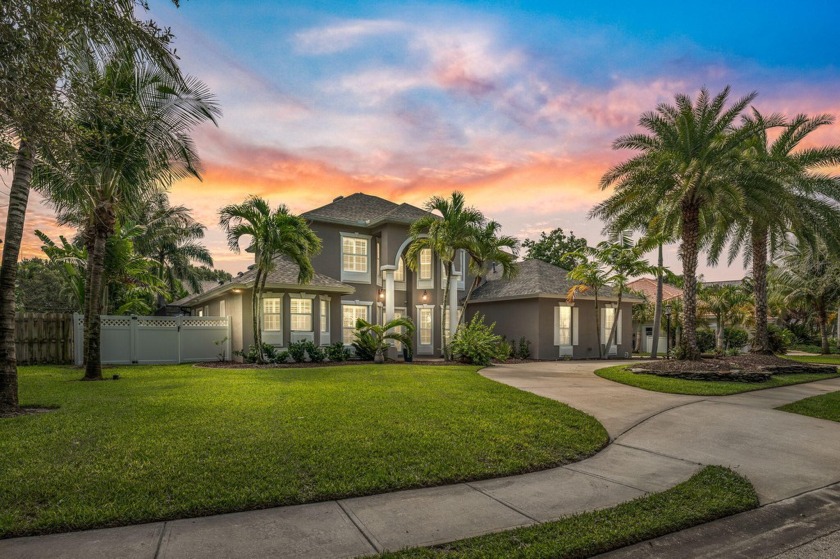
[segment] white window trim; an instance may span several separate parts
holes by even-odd
[[[290,327],[290,332],[299,333],[314,333],[314,317],[315,307],[314,302],[315,296],[314,294],[298,293],[289,293],[290,301],[290,309],[289,313]],[[304,313],[293,313],[291,310],[291,300],[298,299],[313,301],[310,305],[310,320],[311,328],[308,330],[297,330],[292,327],[292,316],[297,314],[302,316]]]
[[[285,296],[285,293],[264,293],[260,302],[262,306],[262,320],[259,326],[262,330],[262,334],[263,342],[277,346],[283,346],[284,344]],[[265,330],[264,318],[265,316],[264,307],[266,299],[279,299],[280,305],[279,322],[280,326],[279,330]]]
[[[434,342],[435,316],[435,305],[429,304],[415,305],[417,314],[416,315],[416,353],[419,355],[434,355]],[[432,332],[430,337],[431,343],[427,344],[421,344],[421,311],[426,309],[430,310],[432,314],[431,327]]]
[[[376,236],[373,240],[373,245],[375,246],[374,253],[376,261],[374,268],[376,270],[380,270],[382,263],[382,253],[381,238]],[[380,271],[380,273],[376,274],[376,285],[381,287],[383,284],[383,275]]]
[[[353,301],[349,300],[342,300],[341,305],[342,305],[341,326],[341,340],[344,341],[344,331],[349,328],[344,328],[344,306],[367,306],[366,321],[371,322],[371,317],[373,302],[371,301],[361,301],[357,300]],[[352,344],[344,343],[345,346],[349,346]],[[351,328],[355,330],[355,325]]]
[[[319,338],[321,346],[330,344],[331,336],[331,297],[320,294],[318,308],[319,316]],[[326,303],[326,321],[322,320],[321,311],[321,303]],[[324,329],[324,322],[326,322],[326,329]]]
[[[457,289],[461,291],[465,290],[465,284],[466,254],[464,250],[459,249],[453,262],[454,272],[459,273],[460,271],[460,276],[457,283]],[[446,267],[445,263],[441,261],[441,281],[443,285],[445,285],[446,277],[448,273]]]
[[[561,303],[554,307],[554,344],[558,349],[558,355],[561,357],[574,355],[574,347],[579,345],[579,308],[572,304]],[[559,308],[571,308],[571,345],[561,344],[559,337]]]
[[[394,307],[394,317],[397,318],[397,315],[400,315],[400,318],[408,318],[407,311],[407,307]],[[401,342],[393,342],[394,346],[398,352],[402,352],[403,346]],[[401,333],[404,333],[405,328],[401,326],[396,329]]]
[[[340,232],[340,259],[341,281],[353,283],[371,283],[371,275],[373,252],[371,245],[372,236],[349,232]],[[344,270],[344,237],[363,239],[367,240],[368,246],[367,255],[368,259],[367,266],[367,272],[353,272]]]
[[[431,253],[431,279],[421,279],[419,258],[421,253],[418,253],[418,259],[416,275],[416,285],[417,289],[429,290],[434,289],[435,283],[434,279],[435,275],[434,271],[435,269],[435,253],[430,249],[421,249],[424,250],[429,250]]]
[[[609,307],[615,311],[614,318],[617,322],[615,339],[609,350],[608,355],[617,355],[621,344],[622,337],[621,310],[617,308],[617,305],[608,303],[607,306],[601,308],[601,316],[602,338],[601,342],[603,346],[606,346],[608,339],[609,331],[606,327],[606,312]]]
[[[446,334],[449,328],[449,320],[446,320],[446,317],[444,313],[443,305],[438,305],[443,316],[444,321],[443,326],[443,330],[441,334],[441,341],[443,341],[443,338]],[[463,307],[458,305],[457,310],[459,315]],[[447,306],[446,311],[451,313],[451,307]]]

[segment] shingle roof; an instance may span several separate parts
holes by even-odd
[[[512,279],[497,279],[488,281],[476,289],[471,300],[476,301],[507,298],[518,298],[537,295],[541,293],[550,293],[565,294],[574,283],[567,278],[567,271],[553,265],[539,260],[526,260],[517,264],[517,273]]]
[[[530,259],[518,263],[518,269],[516,275],[509,279],[494,279],[483,284],[475,290],[471,301],[488,301],[492,300],[526,298],[540,296],[558,296],[565,297],[569,290],[576,282],[568,278],[568,272],[558,266],[538,260]],[[606,298],[615,297],[615,292],[608,292],[600,295]],[[629,301],[636,299],[625,294],[623,298]],[[590,298],[586,295],[581,297]]]
[[[302,285],[298,283],[299,268],[292,260],[285,256],[279,256],[274,259],[275,267],[268,275],[266,281],[266,287],[280,287],[294,289],[338,292],[350,294],[354,292],[355,288],[329,276],[316,272],[310,282]],[[221,285],[216,285],[213,289],[181,299],[169,304],[176,306],[189,306],[199,300],[204,300],[233,287],[252,287],[256,278],[256,269],[252,267],[247,271],[234,277],[232,281]]]
[[[348,196],[336,198],[333,202],[301,214],[304,218],[315,221],[319,220],[357,225],[370,226],[383,222],[410,223],[428,214],[425,210],[405,203],[400,204],[375,196],[360,193],[356,193]]]
[[[634,291],[643,293],[650,301],[654,301],[656,296],[657,280],[645,277],[633,281],[628,284],[628,288]],[[683,291],[677,287],[663,282],[663,301],[669,301],[669,300],[682,297]]]

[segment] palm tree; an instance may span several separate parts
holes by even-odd
[[[826,354],[830,353],[828,334],[829,313],[840,304],[840,260],[828,248],[824,243],[818,241],[815,245],[804,243],[789,243],[783,249],[779,266],[771,269],[769,278],[789,306],[810,308],[814,311],[821,338],[821,353]]]
[[[463,193],[455,191],[448,200],[438,196],[432,197],[423,207],[430,213],[411,224],[410,231],[412,242],[406,254],[406,259],[410,269],[416,271],[421,250],[430,249],[436,254],[447,271],[445,286],[442,286],[442,295],[441,332],[445,331],[444,323],[448,302],[448,295],[450,289],[452,276],[454,272],[454,260],[459,250],[468,251],[475,243],[475,239],[485,222],[483,214],[475,208],[466,206]],[[443,357],[449,361],[448,341],[444,336],[443,343]],[[435,210],[440,215],[434,215]],[[451,337],[456,332],[450,332]]]
[[[725,349],[725,330],[727,326],[742,323],[745,317],[750,311],[751,294],[739,286],[731,285],[704,287],[697,292],[700,303],[699,308],[700,312],[713,315],[716,321],[715,340],[716,353],[721,354]]]
[[[104,61],[88,58],[82,61],[76,75],[85,87],[91,87],[94,94],[77,98],[71,114],[74,124],[87,132],[73,145],[69,158],[49,158],[48,164],[36,170],[35,180],[50,194],[50,201],[58,210],[60,220],[82,222],[89,257],[86,281],[85,335],[85,380],[101,380],[100,325],[107,240],[114,234],[118,218],[129,215],[155,193],[181,178],[199,176],[197,155],[189,133],[193,126],[207,120],[215,122],[219,110],[212,96],[202,83],[191,78],[175,77],[150,64],[138,63],[131,52],[122,52]]]
[[[251,243],[247,250],[254,253],[256,270],[252,301],[254,342],[259,362],[265,362],[262,341],[262,296],[268,275],[275,268],[275,258],[281,255],[288,257],[299,267],[298,282],[304,284],[310,281],[315,276],[311,258],[321,251],[321,241],[303,218],[292,214],[283,203],[273,210],[267,201],[257,196],[249,196],[244,203],[225,206],[220,211],[220,224],[227,236],[228,244],[232,251],[239,252],[241,239],[246,236],[251,238]]]
[[[154,60],[173,76],[180,78],[175,58],[169,49],[171,34],[150,21],[142,21],[137,17],[146,7],[141,0],[117,0],[110,2],[91,2],[87,0],[4,0],[0,5],[0,104],[0,138],[13,138],[17,143],[13,165],[0,274],[0,413],[13,413],[18,410],[17,377],[15,344],[14,289],[30,188],[36,161],[42,154],[64,150],[67,138],[77,139],[79,130],[67,123],[64,104],[69,98],[65,89],[74,69],[73,59],[80,53],[95,52],[105,54],[127,49],[134,51],[136,58]],[[85,92],[77,87],[76,96]]]
[[[199,241],[204,237],[206,227],[192,218],[189,208],[181,205],[171,206],[165,191],[154,194],[149,203],[140,208],[138,214],[131,217],[132,222],[144,225],[144,233],[135,240],[135,245],[139,253],[155,260],[158,277],[167,284],[170,300],[183,290],[183,284],[187,285],[192,293],[200,293],[201,285],[193,264],[203,264],[212,267],[213,261],[208,249]]]
[[[605,219],[616,230],[628,229],[650,221],[655,214],[660,215],[654,232],[680,239],[684,279],[685,330],[682,339],[682,357],[689,359],[700,359],[696,336],[697,261],[704,235],[729,209],[741,208],[741,196],[733,181],[739,155],[753,130],[748,126],[736,127],[735,121],[757,94],[753,92],[726,107],[731,88],[727,87],[713,98],[704,87],[695,101],[683,94],[676,95],[674,105],[660,104],[655,111],[644,113],[638,123],[650,133],[631,134],[618,138],[613,144],[614,149],[633,149],[641,153],[613,167],[600,180],[602,190],[615,185],[614,194],[592,210],[591,215]]]
[[[517,271],[516,260],[518,256],[519,242],[516,238],[500,234],[501,225],[497,221],[490,220],[477,230],[471,246],[466,249],[469,259],[469,271],[474,278],[467,291],[458,321],[460,325],[473,293],[490,271],[490,266],[501,268],[501,275],[504,279],[513,277]]]
[[[594,295],[595,316],[595,324],[596,336],[599,354],[599,358],[604,358],[604,354],[601,342],[600,291],[610,285],[610,279],[608,273],[600,263],[593,260],[585,260],[583,263],[579,264],[568,273],[568,277],[577,283],[570,288],[567,293],[567,301],[571,303],[575,301],[576,295],[591,293]]]
[[[655,306],[651,304],[644,293],[635,293],[635,295],[643,299],[643,303],[633,305],[632,312],[633,321],[638,324],[638,329],[636,343],[634,350],[637,354],[644,351],[644,325],[652,320],[655,314]]]
[[[356,331],[357,342],[373,349],[375,363],[385,363],[385,353],[389,348],[388,339],[403,344],[411,350],[413,339],[412,335],[415,329],[413,322],[407,318],[396,318],[383,325],[374,324],[360,318],[356,322]],[[366,342],[361,341],[365,337],[369,338]]]
[[[747,143],[743,155],[743,164],[738,183],[744,194],[744,209],[732,222],[719,221],[710,250],[710,260],[715,261],[725,245],[729,245],[729,263],[743,250],[746,264],[751,262],[755,302],[754,309],[755,332],[750,350],[755,353],[771,354],[768,337],[767,264],[768,258],[784,240],[787,233],[792,232],[803,241],[813,242],[816,237],[820,237],[836,246],[840,246],[840,236],[835,225],[840,221],[840,211],[834,202],[840,200],[840,185],[833,177],[817,172],[819,168],[829,167],[840,163],[840,145],[814,148],[799,148],[800,144],[814,131],[833,122],[833,117],[826,115],[811,117],[799,114],[786,124],[778,137],[771,141],[766,129],[784,123],[780,116],[766,117],[754,109],[753,114],[743,120],[756,131]]]

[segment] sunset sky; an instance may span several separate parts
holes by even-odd
[[[329,202],[336,196],[359,191],[420,205],[431,195],[463,190],[471,203],[502,224],[505,232],[525,239],[559,226],[597,243],[602,223],[586,219],[589,208],[607,195],[596,186],[604,170],[630,154],[611,150],[612,139],[634,130],[640,113],[680,92],[695,94],[703,84],[715,91],[730,83],[736,97],[758,90],[757,108],[767,112],[840,114],[840,36],[836,28],[840,10],[836,1],[800,1],[781,8],[777,2],[432,2],[428,3],[216,1],[188,0],[177,10],[164,0],[153,0],[150,17],[173,29],[183,70],[205,81],[220,100],[224,114],[218,128],[202,127],[195,135],[205,168],[204,182],[183,181],[172,188],[172,201],[187,205],[208,228],[207,242],[219,267],[235,273],[248,264],[248,256],[229,253],[217,224],[217,208],[255,193],[300,212]],[[51,211],[36,197],[28,213],[26,255],[39,254],[34,228],[56,232]],[[739,278],[745,273],[740,266],[701,269],[707,279]],[[840,124],[814,135],[820,143],[840,142]],[[675,246],[668,249],[669,263],[679,272]]]

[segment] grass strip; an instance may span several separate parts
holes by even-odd
[[[436,547],[411,549],[399,552],[382,554],[382,558],[397,559],[445,558],[450,559],[506,558],[523,559],[575,559],[586,558],[754,508],[758,506],[758,497],[749,481],[729,469],[718,466],[708,466],[683,483],[663,492],[647,495],[608,509],[574,515],[556,521],[468,539]]]
[[[807,398],[788,404],[782,406],[776,409],[816,418],[840,422],[840,392],[834,392]]]
[[[810,382],[838,377],[837,373],[815,374],[795,374],[775,375],[766,381],[754,383],[740,382],[694,380],[675,378],[670,378],[649,374],[631,372],[627,366],[621,365],[598,370],[594,373],[603,378],[627,385],[658,392],[678,394],[710,396],[721,396]]]

